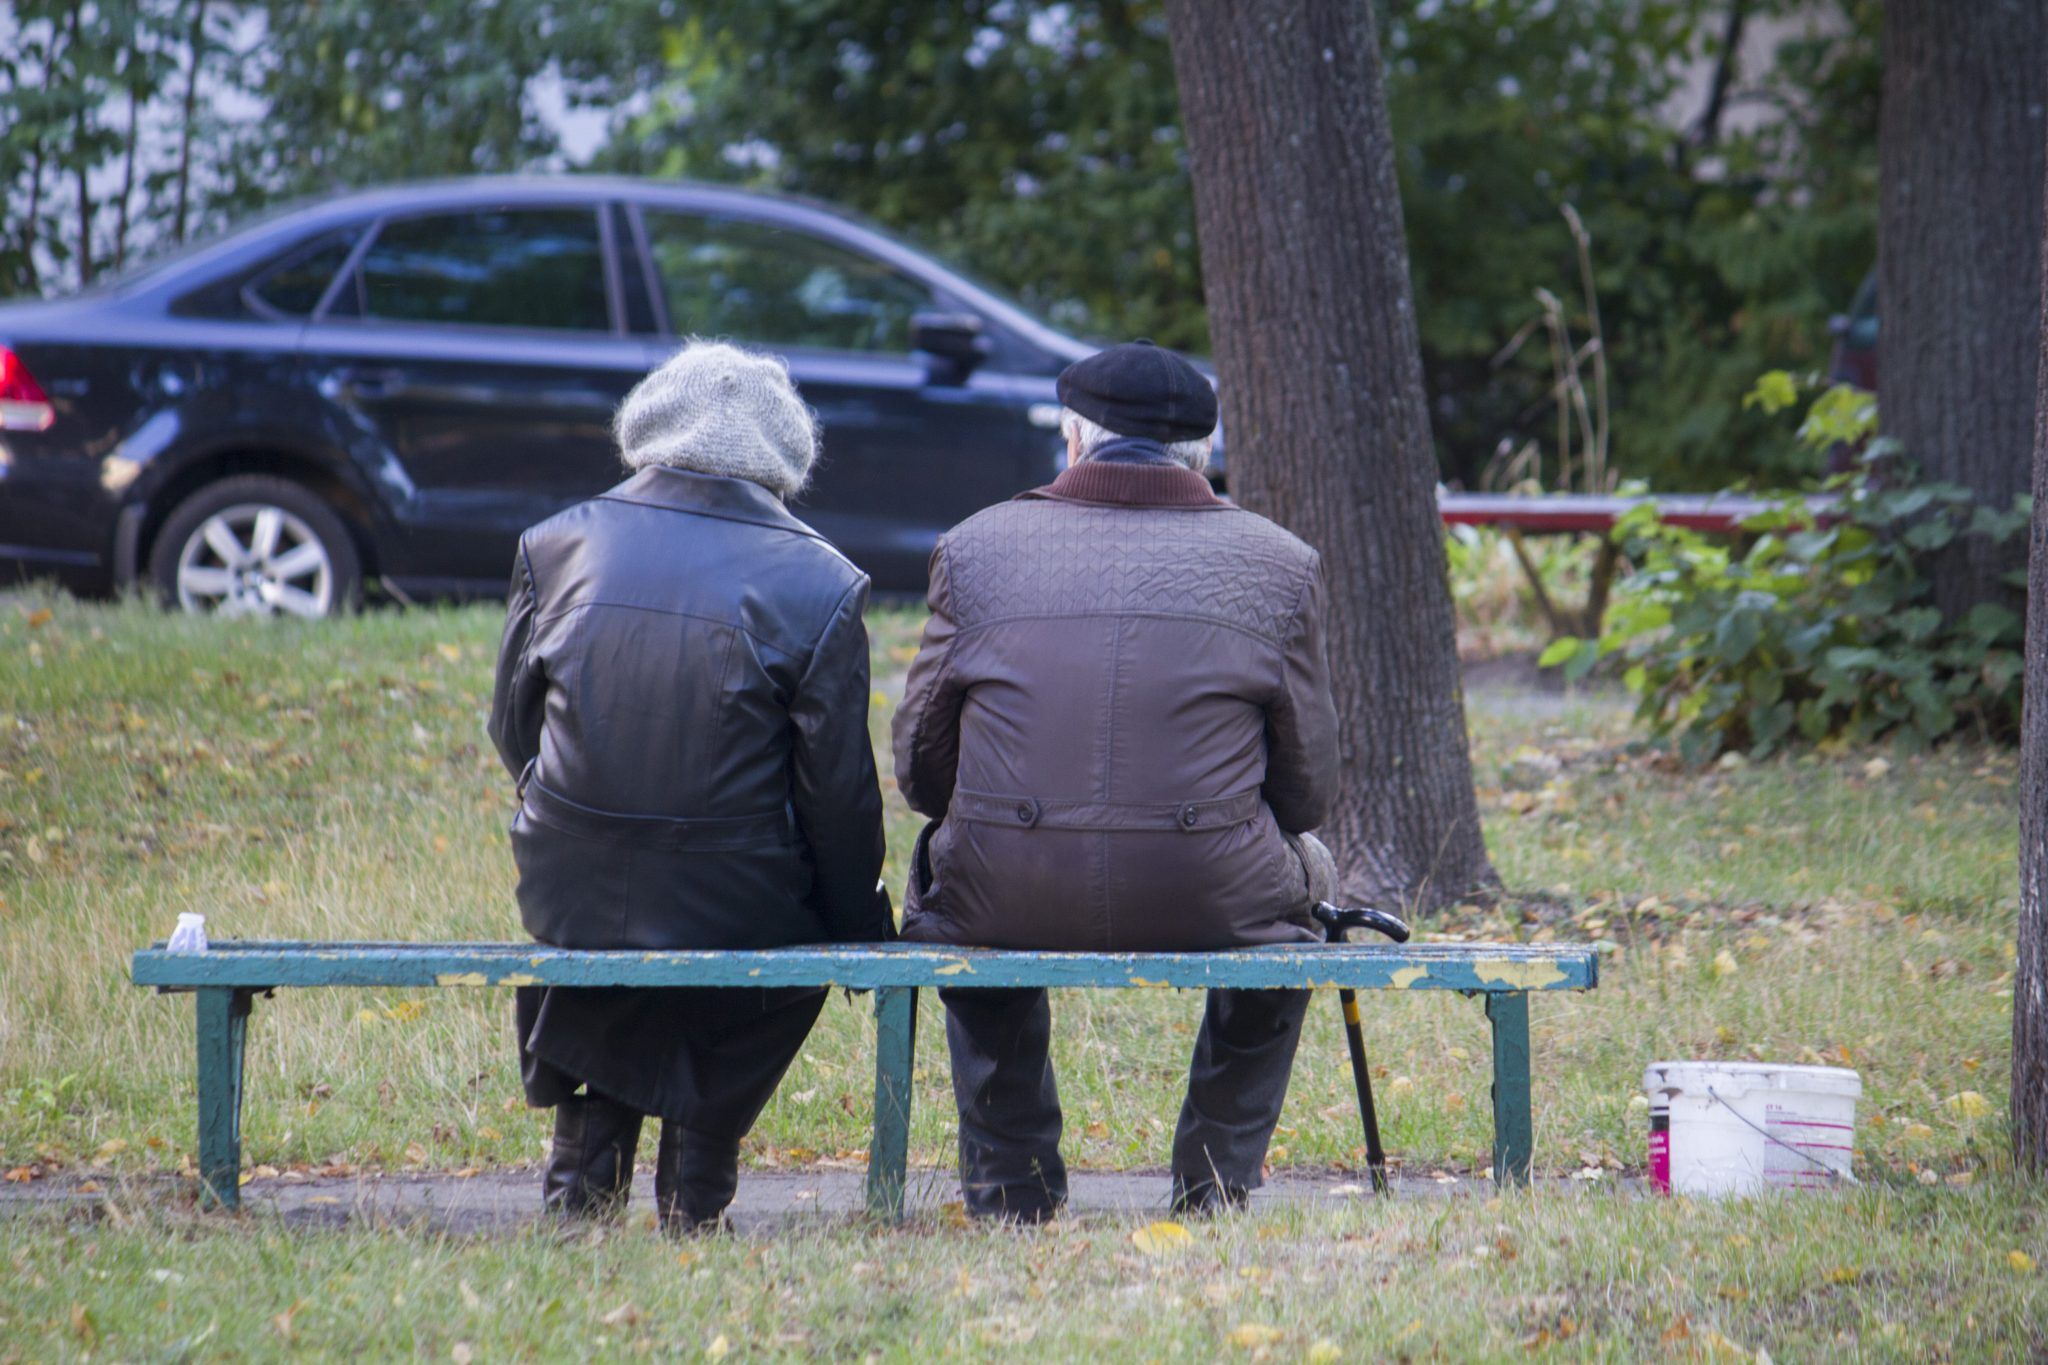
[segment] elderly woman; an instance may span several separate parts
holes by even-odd
[[[585,949],[716,949],[884,939],[892,933],[889,901],[877,882],[883,858],[881,803],[868,732],[867,578],[783,505],[804,487],[818,450],[815,423],[779,360],[721,344],[692,343],[634,388],[617,412],[616,432],[630,479],[528,530],[517,552],[489,729],[521,797],[511,834],[524,927],[541,943]],[[658,1217],[672,1231],[717,1227],[736,1189],[738,1148],[815,1021],[823,990],[521,988],[515,1018],[528,1102],[557,1111],[543,1204],[563,1214],[599,1214],[624,1207],[643,1115],[662,1118],[655,1177]]]

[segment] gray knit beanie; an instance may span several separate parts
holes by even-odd
[[[804,489],[817,455],[818,437],[814,416],[797,393],[782,359],[722,343],[692,340],[631,390],[615,414],[614,431],[626,466],[636,470],[655,465],[753,481],[788,499]]]

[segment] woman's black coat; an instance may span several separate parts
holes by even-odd
[[[523,924],[538,941],[570,948],[755,948],[824,941],[877,941],[891,935],[890,903],[877,885],[883,857],[881,802],[868,728],[867,578],[758,484],[654,467],[526,532],[515,565],[489,730],[522,798],[511,832]],[[653,1114],[685,1106],[688,1062],[668,1048],[667,992],[522,989],[519,1014],[530,1100],[554,1104],[582,1082]]]

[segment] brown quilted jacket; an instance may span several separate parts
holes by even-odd
[[[897,780],[910,805],[936,822],[920,840],[906,903],[904,938],[967,945],[1045,949],[1184,950],[1311,940],[1303,866],[1281,834],[1311,830],[1325,818],[1337,783],[1337,735],[1323,642],[1321,581],[1316,553],[1278,526],[1214,497],[1202,476],[1177,466],[1083,462],[1048,486],[977,515],[947,534],[932,557],[929,621],[893,728]]]

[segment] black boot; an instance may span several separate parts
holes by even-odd
[[[1249,1203],[1249,1191],[1242,1187],[1220,1182],[1212,1176],[1191,1179],[1175,1173],[1171,1183],[1171,1211],[1177,1216],[1210,1216],[1229,1211],[1243,1210]]]
[[[656,1204],[661,1230],[677,1235],[716,1232],[722,1227],[722,1214],[736,1193],[738,1173],[738,1143],[687,1132],[676,1122],[664,1120],[659,1140],[656,1165]]]
[[[553,1142],[543,1184],[543,1206],[549,1212],[575,1217],[614,1215],[623,1211],[629,1199],[635,1153],[643,1117],[638,1111],[593,1093],[570,1098],[557,1106]]]

